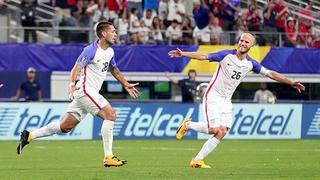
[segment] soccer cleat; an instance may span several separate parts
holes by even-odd
[[[178,129],[176,133],[176,138],[180,140],[188,130],[187,126],[186,125],[187,122],[191,122],[191,119],[189,118],[185,118],[182,123]]]
[[[192,159],[189,166],[192,168],[212,168],[210,166],[205,164],[203,160],[199,160],[195,161],[196,160]]]
[[[21,154],[23,148],[28,144],[29,144],[28,137],[29,139],[30,132],[26,130],[25,130],[21,133],[20,138],[20,139],[17,149],[17,153],[18,155]]]
[[[126,160],[121,160],[116,157],[117,156],[111,155],[104,158],[104,166],[107,167],[117,167],[122,166],[128,163],[127,162]]]

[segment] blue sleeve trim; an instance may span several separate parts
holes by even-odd
[[[253,59],[249,56],[247,56],[247,59],[252,63],[253,67],[252,71],[256,73],[260,73],[262,66],[262,65],[255,60]]]
[[[96,43],[92,43],[94,44],[91,44],[84,48],[84,49],[78,58],[76,62],[78,64],[83,68],[84,67],[88,65],[94,58],[97,48],[98,47]]]
[[[209,61],[212,62],[212,61],[219,62],[223,60],[225,56],[227,56],[229,54],[235,54],[236,51],[234,50],[221,50],[223,51],[219,51],[214,53],[209,53],[208,56]]]

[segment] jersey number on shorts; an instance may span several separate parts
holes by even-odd
[[[241,78],[241,72],[233,71],[233,75],[231,77],[232,79],[236,79],[237,80]]]

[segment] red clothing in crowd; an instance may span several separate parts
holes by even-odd
[[[284,15],[281,17],[279,18],[281,19],[276,20],[276,27],[279,28],[285,28],[285,20],[286,19],[282,18]],[[275,4],[274,9],[277,13],[279,13],[286,7],[284,6],[279,4]]]

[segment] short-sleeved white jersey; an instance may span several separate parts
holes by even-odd
[[[248,56],[244,60],[239,60],[236,55],[236,50],[223,50],[213,53],[209,53],[209,60],[210,62],[214,61],[219,62],[216,72],[213,76],[209,84],[205,93],[205,99],[210,98],[210,96],[218,96],[227,99],[231,99],[233,94],[237,87],[245,76],[251,71],[265,75],[270,71]]]
[[[114,59],[114,50],[110,47],[105,50],[99,47],[96,41],[86,47],[84,49],[78,58],[76,63],[80,65],[83,68],[81,72],[79,82],[77,82],[77,86],[79,89],[79,93],[83,93],[87,95],[89,91],[99,92],[107,74],[109,66],[115,67],[116,63]]]

